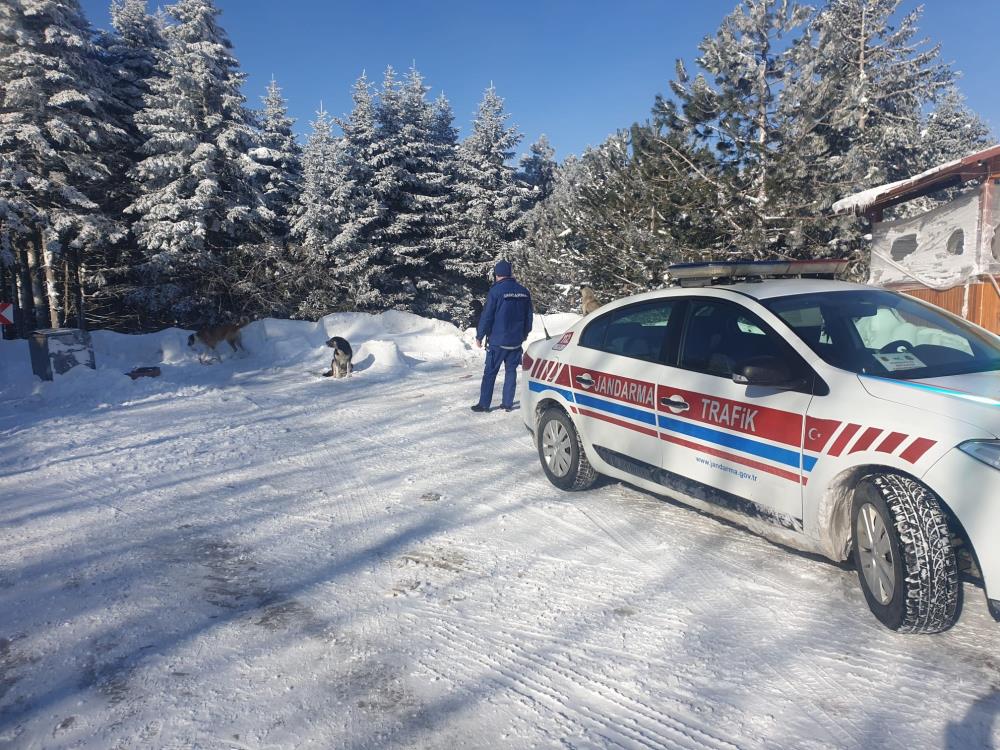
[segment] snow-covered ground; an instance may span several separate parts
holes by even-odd
[[[187,349],[183,330],[138,337],[95,333],[97,372],[78,368],[51,384],[30,378],[24,342],[0,343],[0,748],[634,748],[977,748],[1000,742],[1000,627],[987,616],[981,592],[968,586],[960,625],[939,637],[898,636],[882,628],[866,609],[853,571],[785,550],[671,502],[613,482],[579,495],[562,494],[545,481],[519,413],[472,414],[482,359],[468,336],[447,325],[392,312],[381,316],[332,316],[317,324],[269,320],[252,324],[244,335],[250,355],[204,366]],[[345,381],[318,377],[330,362],[324,339],[343,334],[355,345],[356,374]],[[133,381],[120,373],[139,365],[160,365],[163,377]],[[546,320],[553,334],[574,318]]]

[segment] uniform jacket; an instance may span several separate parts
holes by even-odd
[[[490,291],[477,328],[477,339],[481,340],[488,337],[489,347],[519,348],[532,329],[533,311],[530,295],[527,289],[511,277],[495,283]]]

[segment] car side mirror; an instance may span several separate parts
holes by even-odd
[[[735,369],[732,375],[732,380],[738,384],[770,387],[789,390],[796,389],[803,384],[802,379],[794,376],[785,361],[781,358],[770,356],[760,356],[750,360]]]

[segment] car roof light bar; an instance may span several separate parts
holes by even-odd
[[[701,286],[737,280],[809,276],[832,276],[844,273],[848,266],[848,261],[841,259],[828,260],[764,261],[734,261],[672,264],[668,268],[665,276],[667,281],[682,286]]]

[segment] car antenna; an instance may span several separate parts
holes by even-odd
[[[544,321],[544,316],[541,314],[539,314],[539,318],[543,328],[545,335],[545,339],[547,340],[551,338],[551,336],[547,330]]]

